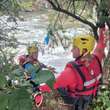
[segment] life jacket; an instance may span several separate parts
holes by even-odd
[[[74,69],[76,73],[76,77],[78,81],[78,84],[75,90],[70,89],[70,91],[69,89],[70,95],[74,96],[87,95],[93,95],[95,96],[97,92],[99,86],[100,80],[102,76],[102,69],[101,64],[97,56],[94,55],[93,58],[92,64],[91,62],[89,69],[90,67],[90,71],[88,71],[88,67],[84,66],[86,65],[81,64],[76,61],[72,62],[69,62],[69,65],[70,63],[73,69]]]

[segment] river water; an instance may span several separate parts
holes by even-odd
[[[48,18],[45,13],[43,14],[39,14],[33,13],[35,14],[30,13],[26,13],[28,14],[28,18],[26,15],[24,16],[25,20],[23,21],[19,21],[18,19],[17,24],[18,24],[17,27],[18,31],[16,31],[16,37],[18,40],[19,41],[25,43],[29,43],[35,41],[40,42],[42,44],[44,39],[44,35],[45,36],[47,32],[47,28],[49,23],[48,22]],[[62,71],[63,70],[65,66],[68,61],[72,60],[70,49],[65,51],[61,46],[57,47],[53,49],[53,48],[47,50],[46,47],[47,46],[45,46],[41,48],[45,51],[43,54],[41,50],[39,53],[39,60],[43,63],[47,65],[49,65],[55,68],[58,73]],[[19,56],[20,55],[28,53],[26,51],[26,46],[20,45],[18,49],[19,53],[18,51],[17,57],[15,57],[16,60]]]

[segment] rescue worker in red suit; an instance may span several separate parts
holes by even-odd
[[[55,85],[54,83],[54,88],[58,90],[65,103],[74,105],[75,110],[86,110],[88,105],[89,105],[92,100],[94,96],[96,96],[102,74],[102,69],[101,65],[103,58],[104,60],[105,53],[104,55],[104,50],[106,46],[106,40],[107,36],[104,34],[106,30],[105,27],[99,29],[99,39],[95,48],[94,50],[95,41],[94,37],[91,35],[80,35],[73,38],[72,44],[72,48],[71,52],[72,52],[74,58],[76,58],[75,61],[73,61],[69,62],[56,80]]]

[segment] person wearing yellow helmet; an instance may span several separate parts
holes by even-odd
[[[104,50],[106,46],[107,36],[105,36],[106,29],[104,26],[103,28],[99,28],[99,38],[96,48],[95,45],[95,40],[93,36],[88,34],[89,35],[80,35],[73,38],[72,43],[72,51],[71,49],[72,54],[75,59],[75,60],[68,63],[67,64],[65,68],[57,78],[55,84],[54,83],[54,88],[58,90],[65,103],[73,105],[75,109],[73,110],[87,110],[88,105],[90,104],[94,96],[95,97],[97,93],[97,92],[100,82],[100,80],[102,76],[102,70],[101,63],[104,57]]]
[[[89,35],[81,35],[77,36],[72,39],[72,47],[75,48],[75,47],[79,49],[79,54],[82,55],[86,53],[91,53],[94,47],[95,43],[95,41],[94,36],[87,34]]]

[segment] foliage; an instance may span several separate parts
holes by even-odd
[[[32,108],[32,101],[30,97],[30,94],[27,92],[25,87],[23,87],[21,88],[13,89],[7,92],[0,92],[0,102],[1,100],[0,105],[0,110],[7,110],[5,109],[10,110],[19,110],[17,109],[22,110],[31,110]]]
[[[11,79],[10,75],[11,77],[13,73],[13,71],[16,67],[17,66],[13,64],[11,60],[12,58],[13,60],[13,54],[7,52],[7,54],[4,50],[5,60],[4,57],[1,53],[0,55],[2,56],[0,57],[2,62],[0,62],[1,68],[2,68],[0,72],[0,110],[19,110],[17,109],[22,110],[31,110],[32,108],[32,98],[30,97],[31,95],[30,91],[28,90],[27,86],[23,85],[25,86],[16,86],[15,88],[15,79],[14,75]]]
[[[18,13],[20,9],[20,7],[17,1],[18,0],[0,0],[0,11],[3,13],[7,14],[14,15],[18,16]]]
[[[14,67],[15,70],[15,66],[11,64],[8,63],[2,66],[5,66],[3,67],[1,72],[0,73],[0,110],[19,110],[17,109],[22,110],[32,110],[32,98],[30,97],[31,95],[31,91],[30,93],[28,89],[27,86],[23,85],[25,86],[15,86],[15,83],[12,84],[11,82],[15,80],[11,80],[11,78],[9,77],[12,73]]]
[[[1,74],[0,72],[0,110],[19,110],[17,109],[22,110],[31,110],[32,108],[32,98],[30,97],[31,95],[28,89],[25,85],[20,87],[21,86],[16,86],[16,88],[14,82],[13,84],[9,81],[11,81],[10,78],[10,76],[8,80],[6,80],[6,76],[3,74],[3,70]],[[9,68],[4,68],[6,69],[10,71]],[[7,74],[9,75],[12,73]],[[12,81],[14,81],[13,79]]]
[[[0,57],[0,67],[1,71],[0,74],[7,75],[12,72],[12,71],[14,64],[13,57],[15,56],[16,52],[14,48],[7,48],[6,50],[6,47],[3,51],[1,48]]]
[[[108,84],[109,85],[101,85],[99,93],[98,92],[97,98],[93,100],[93,104],[91,106],[92,110],[110,110],[110,80]]]
[[[33,106],[33,102],[31,94],[32,94],[32,86],[29,82],[24,79],[24,76],[23,71],[19,70],[17,65],[13,65],[9,63],[6,63],[3,68],[3,69],[0,73],[0,110],[19,110],[17,109],[22,110],[32,110]],[[47,83],[51,88],[53,87],[53,83],[55,79],[54,75],[49,71],[47,70],[41,70],[37,75],[36,82],[40,84],[43,83]],[[35,66],[29,69],[31,70],[28,71],[32,72],[33,70],[33,69],[37,71],[38,68]],[[8,75],[8,80],[7,78]]]
[[[4,89],[4,88],[6,84],[6,80],[3,74],[0,74],[0,89]]]
[[[97,8],[97,14],[98,12],[97,16],[99,25],[100,24],[103,24],[105,21],[110,28],[110,21],[109,23],[110,18],[109,13],[110,13],[109,8],[110,7],[109,4],[110,1],[105,1],[107,0],[100,2],[100,4]]]

